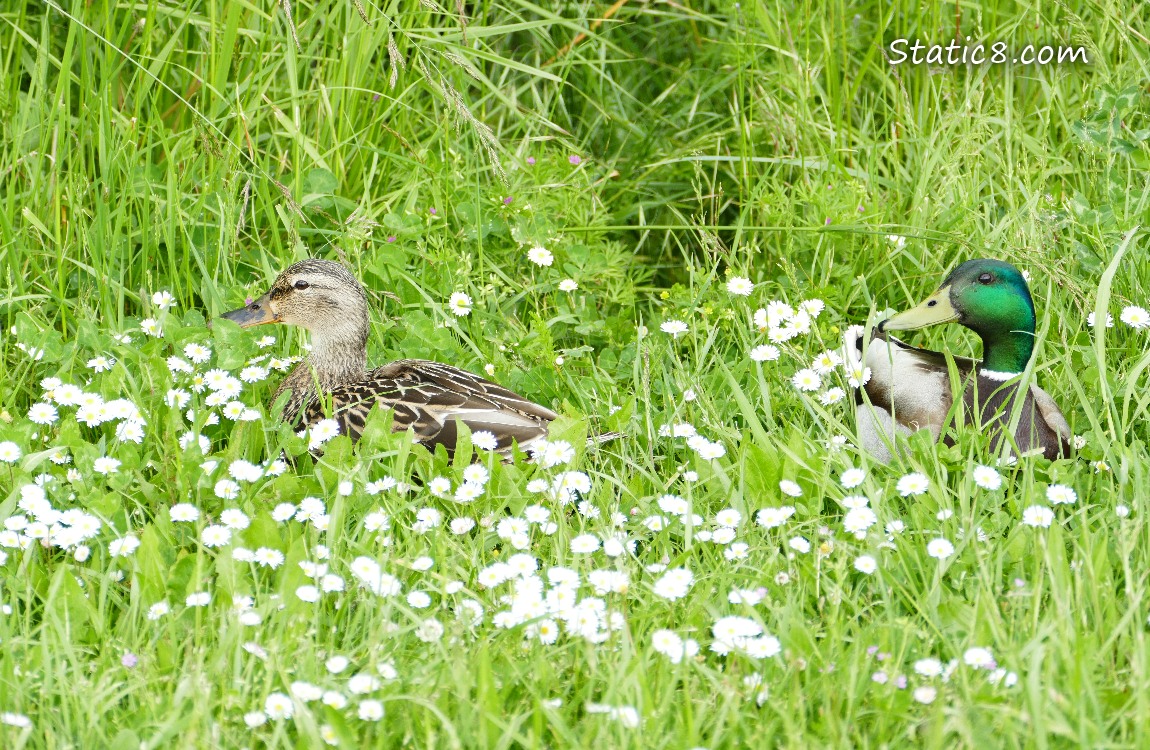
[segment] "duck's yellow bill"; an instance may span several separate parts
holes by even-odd
[[[270,308],[268,295],[264,294],[247,306],[224,313],[220,317],[231,321],[244,328],[266,324],[279,323],[279,318]]]
[[[950,287],[946,286],[941,288],[917,306],[895,315],[879,324],[879,331],[902,330],[913,330],[936,324],[952,322],[958,319],[958,314],[951,303],[950,298]]]

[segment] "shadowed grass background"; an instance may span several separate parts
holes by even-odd
[[[13,2],[0,12],[0,320],[4,325],[0,403],[10,421],[38,398],[41,377],[85,378],[96,330],[122,330],[151,314],[150,293],[167,288],[194,324],[240,304],[291,261],[315,255],[347,262],[368,285],[375,309],[369,361],[428,356],[475,370],[493,362],[497,380],[577,417],[589,415],[632,436],[588,470],[621,507],[647,507],[691,458],[657,440],[659,425],[685,419],[726,441],[729,455],[693,500],[700,509],[771,505],[779,477],[804,478],[806,535],[837,522],[836,474],[865,456],[827,454],[826,440],[852,431],[849,412],[799,397],[787,380],[795,361],[761,369],[749,361],[751,312],[772,298],[823,298],[828,308],[804,356],[837,346],[839,330],[873,312],[919,300],[959,261],[985,254],[1029,270],[1044,336],[1035,373],[1108,473],[1080,461],[1020,469],[1002,507],[985,507],[969,488],[968,469],[987,449],[971,434],[949,449],[919,444],[905,467],[874,470],[872,489],[924,534],[943,508],[999,543],[963,546],[961,568],[943,573],[917,542],[884,559],[882,584],[851,572],[850,557],[795,563],[777,550],[750,569],[695,547],[696,598],[679,609],[636,595],[627,637],[610,650],[579,644],[524,648],[507,632],[481,639],[461,657],[446,646],[405,653],[413,680],[394,696],[378,741],[475,746],[744,746],[767,737],[788,746],[1146,746],[1150,657],[1145,642],[1148,545],[1146,334],[1119,324],[1097,345],[1086,312],[1148,304],[1150,269],[1142,236],[1116,254],[1130,228],[1150,223],[1150,5],[1115,2],[962,2],[562,3],[158,2]],[[4,598],[27,602],[26,616],[8,619],[0,661],[4,691],[45,707],[28,747],[128,745],[137,740],[242,746],[256,741],[237,718],[280,683],[234,654],[242,638],[205,613],[192,642],[174,648],[157,674],[115,673],[111,642],[142,653],[152,648],[136,601],[129,607],[96,575],[104,625],[81,638],[30,603],[53,599],[12,564],[3,573]],[[761,617],[789,654],[766,678],[771,697],[761,709],[742,694],[742,671],[715,659],[682,669],[649,652],[645,634],[658,627],[706,631],[733,584],[773,587]],[[912,658],[958,656],[971,641],[991,644],[1024,679],[1012,693],[958,681],[931,707],[871,685],[868,644]],[[1090,64],[980,67],[889,66],[882,50],[896,37],[946,44],[957,29],[978,41],[1085,46]],[[1075,484],[1082,499],[1071,522],[1034,544],[1018,513],[1053,480]],[[607,692],[647,717],[639,733],[587,719],[579,708]],[[320,663],[336,635],[296,624],[280,633],[283,648]],[[893,480],[910,468],[927,471],[938,487],[919,504],[895,497]],[[258,741],[275,748],[316,740],[314,724],[263,729]],[[967,332],[931,331],[916,341],[977,354]],[[382,638],[376,622],[362,617],[340,635],[340,646]],[[475,299],[474,313],[445,328],[447,298],[459,290]],[[748,304],[722,291],[730,272],[761,284]],[[160,397],[129,373],[121,387],[140,405]],[[656,331],[665,318],[687,320],[691,332],[675,343]],[[555,250],[555,267],[537,268],[524,255],[536,243]],[[32,365],[15,342],[45,347],[45,365]],[[256,451],[275,443],[245,434],[235,441]],[[796,582],[775,588],[774,575],[790,565]],[[143,455],[160,462],[173,432]],[[298,352],[298,341],[280,331],[280,352]],[[567,276],[581,286],[570,296],[553,290]],[[1118,502],[1134,509],[1127,522],[1112,513]],[[562,709],[541,707],[561,692]]]

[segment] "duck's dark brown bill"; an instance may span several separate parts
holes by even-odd
[[[272,311],[268,303],[268,295],[264,294],[247,306],[224,313],[220,317],[231,321],[244,328],[280,322],[278,318]]]

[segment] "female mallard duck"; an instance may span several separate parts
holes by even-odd
[[[883,463],[891,461],[896,435],[927,428],[937,442],[953,403],[946,355],[914,347],[886,335],[888,331],[917,329],[934,324],[956,322],[978,334],[983,343],[983,360],[953,357],[963,386],[964,415],[991,435],[991,450],[997,451],[1017,408],[1019,418],[1013,436],[1014,445],[1020,453],[1041,452],[1048,460],[1071,455],[1071,430],[1057,405],[1044,390],[1032,383],[1020,400],[1019,378],[1031,359],[1034,347],[1036,315],[1029,288],[1020,271],[1006,262],[978,258],[961,264],[945,279],[937,291],[918,306],[880,322],[873,337],[866,343],[863,328],[856,326],[847,332],[846,352],[849,366],[863,387],[856,392],[858,432],[862,446]]]
[[[548,425],[558,414],[492,382],[452,366],[430,361],[405,359],[366,372],[366,348],[369,331],[367,295],[361,284],[340,264],[311,258],[294,264],[281,273],[267,292],[245,307],[221,315],[245,328],[274,322],[299,326],[309,331],[312,345],[309,356],[292,370],[273,395],[273,403],[285,392],[289,393],[281,418],[291,424],[312,424],[326,417],[325,406],[340,426],[340,433],[357,440],[374,405],[394,410],[394,431],[413,429],[415,440],[433,451],[441,444],[452,454],[457,440],[457,422],[463,422],[473,432],[489,431],[496,438],[498,452],[507,453],[514,441],[525,450],[533,441],[546,438]]]

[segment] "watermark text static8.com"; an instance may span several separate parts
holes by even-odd
[[[972,42],[971,37],[966,37],[965,43],[954,39],[946,44],[929,44],[917,39],[895,39],[888,46],[888,60],[891,65],[990,65],[1016,64],[1021,65],[1042,65],[1076,63],[1089,63],[1086,47],[1042,44],[1027,44],[1019,48],[1013,48],[1006,42]]]

